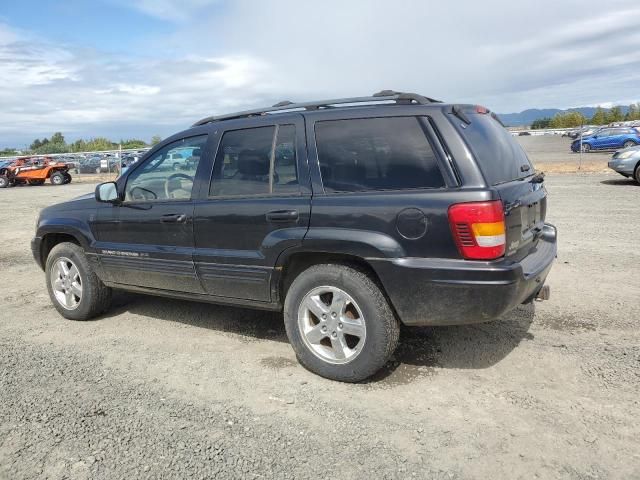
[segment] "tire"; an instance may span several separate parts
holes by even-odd
[[[633,177],[638,184],[640,184],[640,163],[636,166]]]
[[[624,141],[623,148],[628,148],[636,146],[636,143],[634,141],[630,140],[629,140],[625,142]]]
[[[32,180],[28,180],[29,185],[36,186],[42,185],[46,182],[43,180],[39,179],[36,179]]]
[[[1,175],[0,178],[0,188],[5,188],[9,187],[10,183],[10,182],[7,176],[3,175]]]
[[[50,177],[50,183],[57,186],[62,185],[65,183],[64,175],[63,174],[59,172],[54,172]]]
[[[106,311],[110,306],[112,292],[110,288],[106,287],[93,271],[90,266],[82,248],[74,243],[64,242],[55,246],[48,255],[45,266],[47,289],[52,302],[57,311],[65,318],[73,320],[88,320]],[[63,271],[60,267],[61,261],[66,264],[70,275],[67,280],[60,278]],[[70,291],[74,301],[68,301],[69,297],[60,288]],[[76,267],[77,277],[71,267]],[[80,295],[76,295],[79,288]]]
[[[591,146],[587,143],[583,143],[582,146],[582,152],[585,153],[589,153],[591,149]]]
[[[290,342],[300,363],[310,371],[328,379],[346,382],[359,382],[371,376],[384,366],[397,347],[399,335],[399,323],[381,290],[367,274],[354,268],[335,264],[324,264],[311,267],[297,276],[289,288],[285,301],[284,310],[285,327]],[[338,304],[340,295],[345,301],[340,309],[340,314],[332,318],[331,306]],[[319,312],[325,312],[325,320],[313,314],[307,305]],[[318,311],[318,301],[322,301],[324,305]],[[353,336],[347,333],[346,329],[360,336]],[[347,349],[333,345],[347,345]]]
[[[67,173],[65,173],[64,176],[65,180],[64,183],[67,184],[71,182],[72,180],[72,178],[71,174]]]

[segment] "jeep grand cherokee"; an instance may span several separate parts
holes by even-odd
[[[98,185],[95,193],[43,209],[32,244],[34,258],[46,273],[46,283],[53,303],[63,317],[84,321],[108,310],[112,288],[176,298],[283,311],[287,335],[300,362],[308,369],[327,378],[352,382],[367,378],[383,366],[397,346],[400,325],[453,325],[493,320],[521,304],[549,295],[544,283],[556,254],[556,229],[545,222],[547,199],[543,175],[535,173],[528,157],[495,116],[484,107],[442,103],[420,95],[383,91],[373,96],[302,103],[281,102],[273,107],[206,118],[157,145],[116,181]],[[196,161],[177,173],[173,167],[174,153],[187,149],[200,151]]]

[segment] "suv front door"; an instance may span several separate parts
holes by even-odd
[[[205,291],[211,295],[267,302],[271,301],[270,282],[277,257],[287,248],[300,244],[308,228],[311,204],[311,192],[305,147],[304,122],[300,114],[293,114],[279,117],[277,121],[261,118],[240,121],[230,125],[218,133],[216,140],[218,147],[211,174],[210,186],[205,184],[195,204],[194,223],[195,245],[194,261]]]
[[[190,169],[176,172],[173,165],[175,152],[187,148],[200,148],[206,153],[207,134],[182,139],[166,145],[132,171],[127,177],[124,189],[124,201],[118,205],[109,205],[99,208],[96,237],[98,241],[96,248],[107,280],[116,283],[158,289],[197,293],[203,292],[195,271],[193,260],[193,219],[194,203],[192,199],[192,191],[200,161],[192,163]]]

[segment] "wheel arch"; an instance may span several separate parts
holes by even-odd
[[[276,275],[272,284],[272,296],[283,306],[288,290],[297,276],[305,270],[315,265],[324,264],[344,265],[360,271],[366,274],[378,287],[386,299],[397,318],[399,318],[396,310],[378,274],[366,258],[356,255],[338,252],[318,251],[296,251],[289,254],[283,254],[279,260],[279,265],[275,268],[279,275]]]
[[[42,237],[42,241],[40,251],[40,255],[41,265],[44,267],[49,254],[54,247],[59,244],[64,242],[73,243],[79,246],[82,246],[81,241],[74,235],[70,233],[58,232],[51,232],[46,234]]]

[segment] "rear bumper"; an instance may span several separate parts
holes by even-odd
[[[483,262],[449,259],[406,258],[392,259],[369,259],[370,263],[376,271],[402,323],[413,326],[436,325],[456,325],[483,322],[493,320],[521,304],[531,301],[542,287],[557,253],[557,232],[554,226],[545,224],[541,237],[534,251],[519,262],[504,260],[493,262]]]

